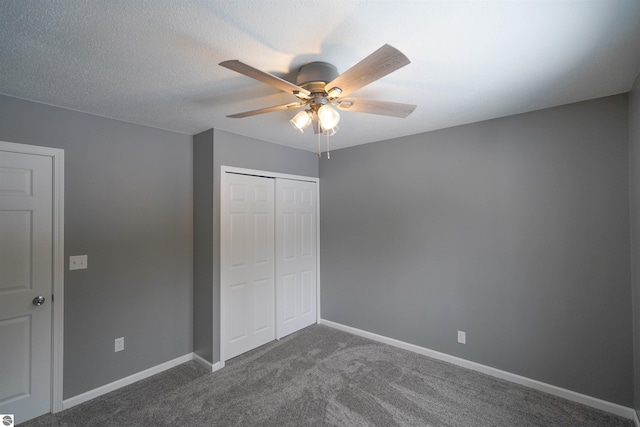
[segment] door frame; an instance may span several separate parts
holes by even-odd
[[[222,282],[224,262],[223,262],[224,252],[222,234],[222,229],[225,220],[222,216],[222,203],[228,195],[227,188],[227,181],[226,177],[228,173],[270,178],[275,178],[312,182],[316,184],[316,324],[321,317],[320,306],[320,210],[319,177],[313,177],[250,169],[221,165],[220,180],[220,203],[218,210],[220,216],[219,229],[219,247],[220,253],[219,286],[220,316],[219,322],[220,326],[219,334],[220,340],[219,345],[220,351],[219,358],[220,368],[224,368],[225,364],[225,346],[224,341],[226,323],[225,319],[226,311],[226,301],[224,298]],[[213,225],[215,230],[216,224]]]
[[[52,293],[55,297],[52,301],[52,327],[51,334],[52,338],[51,359],[51,399],[50,412],[55,413],[63,410],[63,368],[64,318],[64,149],[0,141],[0,151],[44,156],[52,158],[53,174],[52,178],[53,190],[52,258],[53,271],[52,276]]]

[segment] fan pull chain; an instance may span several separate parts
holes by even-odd
[[[330,159],[330,150],[329,141],[330,137],[328,133],[327,133],[326,137],[327,153],[327,159]]]
[[[318,158],[321,158],[321,132],[318,132],[318,153],[317,151]],[[321,130],[321,128],[318,129]]]

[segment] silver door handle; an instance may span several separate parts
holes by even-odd
[[[46,299],[42,296],[38,296],[34,298],[33,301],[32,301],[35,306],[40,306],[44,304],[45,300]]]

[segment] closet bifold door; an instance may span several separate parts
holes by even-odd
[[[268,178],[228,173],[225,175],[226,187],[221,204],[221,237],[223,241],[221,257],[222,269],[221,291],[223,304],[221,314],[225,320],[222,331],[224,346],[223,360],[227,360],[275,339],[274,288],[275,269],[274,250],[274,179]]]
[[[317,220],[317,183],[277,178],[275,184],[275,203],[276,207],[275,224],[276,313],[276,335],[279,339],[316,322],[317,240],[316,224]]]

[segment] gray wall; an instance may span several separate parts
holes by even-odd
[[[192,155],[191,136],[151,128],[7,97],[0,95],[0,139],[5,141],[61,148],[65,150],[65,261],[71,255],[88,254],[88,270],[65,271],[64,397],[68,398],[191,352],[192,348]],[[125,350],[114,354],[114,338],[125,336]]]
[[[215,362],[219,361],[220,296],[220,267],[219,263],[220,235],[220,220],[219,213],[220,191],[219,185],[221,166],[230,166],[274,172],[314,177],[318,177],[318,161],[315,153],[282,146],[214,129],[194,136],[194,155],[198,157],[202,156],[206,160],[198,160],[195,164],[194,176],[208,181],[194,183],[195,195],[195,205],[199,208],[201,202],[206,204],[207,212],[213,212],[213,232],[211,243],[201,243],[205,248],[209,262],[204,258],[195,271],[194,294],[206,296],[206,302],[198,302],[194,309],[194,324],[207,323],[212,325],[211,334],[207,339],[206,333],[194,335],[194,348],[199,349],[198,354],[210,361]],[[210,235],[211,225],[210,218],[203,217],[194,223],[194,235]],[[213,191],[213,205],[209,209],[207,197]],[[206,145],[212,145],[213,159],[209,158],[208,153],[212,150]],[[211,170],[213,180],[209,181]],[[211,271],[211,280],[207,276]]]
[[[629,95],[629,131],[630,153],[630,166],[631,170],[630,179],[631,216],[632,238],[632,285],[634,332],[633,338],[634,348],[634,389],[635,393],[634,406],[640,417],[640,76],[639,74]]]
[[[626,406],[633,404],[629,208],[627,95],[621,95],[340,150],[320,162],[321,296],[323,318],[446,353]],[[457,344],[457,330],[467,331],[467,345]]]
[[[213,129],[212,129],[193,136],[194,174],[193,178],[194,192],[194,311],[194,329],[193,334],[194,352],[206,360],[212,361],[213,313],[212,309],[213,293],[213,204]]]

